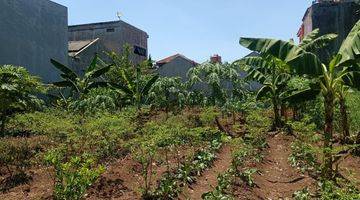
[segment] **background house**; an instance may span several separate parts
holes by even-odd
[[[180,77],[183,82],[188,81],[187,72],[192,68],[199,64],[181,54],[177,54],[172,56],[171,56],[161,60],[157,62],[156,63],[155,67],[157,68],[157,72],[160,76],[167,77]]]
[[[78,73],[82,74],[83,70],[87,67],[94,55],[98,53],[103,59],[108,58],[104,52],[114,52],[118,54],[122,53],[125,44],[129,44],[133,50],[134,54],[129,58],[136,64],[137,64],[146,59],[148,53],[147,46],[148,34],[145,32],[123,21],[119,20],[120,21],[114,21],[77,25],[69,26],[68,32],[69,44],[69,63]]]
[[[53,2],[46,0],[0,0],[0,65],[9,64],[26,67],[32,75],[36,75],[42,78],[44,82],[52,82],[60,79],[59,74],[50,63],[50,59],[53,58],[67,65],[68,58],[67,53],[67,44],[68,40],[67,35],[68,22],[67,13],[67,8]]]

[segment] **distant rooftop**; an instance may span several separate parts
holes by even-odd
[[[144,33],[147,35],[148,34],[144,31],[132,25],[121,20],[116,20],[118,21],[111,21],[103,22],[91,23],[74,25],[70,25],[69,28],[69,32],[75,31],[90,30],[98,29],[113,28],[119,27],[125,25]]]
[[[191,62],[196,65],[198,64],[198,63],[192,60],[181,54],[176,54],[172,56],[170,56],[168,57],[163,59],[156,62],[157,65],[159,66],[169,63],[175,59],[179,57],[180,57]]]
[[[83,51],[99,40],[99,38],[97,38],[93,40],[89,40],[73,41],[69,41],[68,44],[68,53],[70,57],[74,57],[76,56]]]

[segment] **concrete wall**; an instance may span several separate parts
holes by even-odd
[[[148,37],[147,33],[133,26],[122,21],[115,21],[113,22],[109,22],[89,24],[69,26],[69,41],[88,40],[99,38],[98,45],[97,53],[101,54],[103,58],[104,56],[103,51],[113,51],[119,54],[123,52],[123,46],[126,44],[130,44],[131,48],[135,45],[147,49],[148,44],[147,43]],[[83,62],[90,61],[95,52],[92,52],[88,49],[85,54],[80,55]],[[137,64],[146,59],[147,59],[147,55],[145,56],[133,55],[131,58],[132,61]]]
[[[59,79],[59,74],[55,68],[51,65],[50,60],[52,58],[66,64],[68,59],[67,54],[67,23],[67,8],[47,0],[0,0],[0,64],[11,64],[25,67],[33,74],[41,77],[44,82],[51,82]]]
[[[313,5],[305,18],[304,23],[304,27],[311,27],[311,30],[309,32],[319,27],[321,34],[334,33],[338,34],[338,38],[334,43],[331,48],[331,52],[337,52],[341,45],[343,41],[347,36],[350,31],[355,24],[360,18],[360,6],[353,2],[345,2],[339,3],[328,2],[324,3],[318,3]]]

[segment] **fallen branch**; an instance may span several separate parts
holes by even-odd
[[[232,137],[236,137],[236,134],[235,134],[229,130],[226,129],[220,122],[219,118],[217,116],[215,119],[216,124],[218,127],[218,129],[222,132],[223,132]]]
[[[292,180],[288,181],[274,181],[266,179],[265,180],[271,183],[285,183],[283,184],[290,183],[295,183],[300,181],[304,179],[306,177],[298,177],[300,178],[296,178]]]

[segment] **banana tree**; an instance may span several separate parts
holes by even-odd
[[[91,63],[88,68],[87,68],[83,77],[75,73],[73,70],[66,66],[51,58],[51,62],[54,66],[56,68],[62,72],[61,76],[63,80],[58,82],[54,82],[53,85],[62,88],[70,88],[70,91],[73,97],[77,98],[81,98],[83,95],[88,93],[91,89],[99,87],[104,87],[108,86],[108,82],[102,80],[102,76],[109,71],[112,65],[106,65],[99,59],[97,55],[95,55]]]
[[[135,79],[131,77],[133,75],[128,73],[123,73],[123,80],[127,80],[122,82],[112,83],[111,84],[113,88],[124,96],[124,101],[126,101],[130,104],[135,104],[139,111],[140,110],[141,106],[146,100],[148,96],[150,90],[159,78],[159,75],[145,76],[143,76],[142,72],[142,68],[143,68],[149,64],[145,60],[144,62],[136,66],[135,77]]]
[[[244,62],[245,66],[241,68],[248,73],[247,77],[256,81],[262,85],[262,86],[257,93],[256,98],[258,100],[264,97],[269,96],[273,105],[274,118],[273,127],[276,128],[281,128],[283,124],[281,118],[280,108],[283,103],[282,99],[286,91],[287,82],[291,77],[288,72],[289,72],[289,68],[286,63],[275,57],[270,55],[261,55],[257,57],[247,57],[237,62],[238,63]]]
[[[332,157],[333,147],[332,143],[333,135],[333,125],[334,109],[337,91],[340,86],[349,83],[345,80],[350,80],[359,73],[358,69],[352,65],[360,55],[360,20],[353,28],[343,43],[339,51],[328,64],[322,63],[318,56],[302,47],[291,42],[273,39],[245,38],[240,38],[240,44],[249,49],[255,51],[263,53],[261,54],[271,55],[280,59],[289,65],[292,72],[301,75],[305,74],[317,80],[321,93],[324,98],[325,114],[324,140],[323,153],[324,155],[322,171],[323,178],[333,178],[333,171],[332,167],[333,163],[333,155]]]

